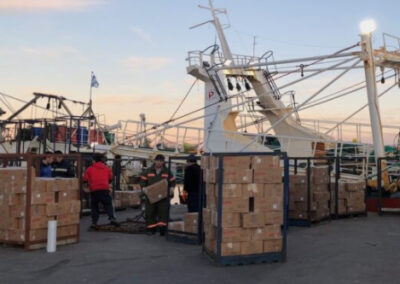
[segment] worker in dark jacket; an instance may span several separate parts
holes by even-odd
[[[109,185],[112,179],[112,173],[110,169],[102,162],[103,156],[97,153],[94,157],[94,161],[92,165],[86,171],[84,175],[84,181],[88,183],[90,192],[91,200],[91,207],[92,223],[91,228],[96,229],[99,216],[99,203],[102,203],[103,207],[107,214],[112,225],[118,226],[119,224],[116,220],[114,214],[114,209],[112,203],[112,198],[110,194]]]
[[[201,170],[200,166],[196,163],[196,157],[190,154],[187,160],[187,165],[184,172],[184,189],[187,194],[187,198],[188,212],[199,212],[200,208],[200,198],[199,193],[200,195],[201,181]]]
[[[158,228],[161,236],[165,235],[166,231],[167,221],[168,211],[167,213],[169,199],[167,198],[164,199],[152,204],[146,199],[145,204],[146,206],[145,215],[147,230],[148,234],[155,234]],[[168,179],[170,188],[175,186],[175,179],[169,170],[165,165],[165,157],[162,155],[157,155],[154,160],[154,164],[143,172],[141,175],[141,180],[140,184],[142,188],[153,184],[162,180],[163,179]]]
[[[40,177],[44,177],[51,178],[52,176],[52,164],[54,160],[55,159],[51,156],[47,156],[41,161],[40,166],[40,171],[39,175]],[[47,154],[52,154],[52,152],[48,152],[48,151],[44,153]]]
[[[61,156],[63,153],[62,151],[55,151],[55,154],[57,154],[57,156],[55,156],[55,160],[52,164],[52,176],[55,177],[61,177],[66,178],[75,176],[74,171],[70,162],[66,160]]]

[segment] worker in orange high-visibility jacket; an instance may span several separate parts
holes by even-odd
[[[148,234],[152,235],[156,233],[158,228],[161,236],[165,235],[166,231],[167,222],[168,214],[168,207],[169,197],[152,204],[151,204],[146,197],[145,204],[146,208],[145,211],[145,215],[147,230]],[[165,157],[159,154],[155,157],[153,165],[147,169],[142,172],[141,176],[141,180],[140,184],[142,188],[153,184],[163,179],[168,179],[170,188],[173,188],[175,185],[175,179],[171,172],[165,165]]]

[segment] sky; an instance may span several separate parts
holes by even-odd
[[[141,112],[146,113],[148,121],[166,121],[173,112],[193,81],[192,77],[186,74],[187,52],[191,50],[202,50],[215,42],[215,32],[211,24],[192,30],[188,27],[211,19],[208,11],[197,8],[198,4],[207,5],[206,0],[150,0],[146,1],[132,0],[0,0],[0,30],[2,41],[0,48],[0,92],[26,100],[30,99],[33,92],[50,93],[88,102],[91,70],[95,73],[100,84],[99,88],[93,90],[94,111],[104,114],[107,122],[111,124],[121,119],[138,119]],[[400,9],[400,1],[392,0],[373,1],[369,0],[336,1],[318,0],[291,0],[281,1],[259,0],[214,0],[215,7],[227,8],[228,16],[221,16],[221,22],[232,25],[225,31],[233,53],[251,55],[253,51],[253,36],[256,36],[256,56],[273,49],[275,60],[331,53],[355,43],[359,40],[359,24],[363,19],[372,18],[377,22],[377,30],[374,37],[374,47],[382,45],[382,32],[400,36],[398,13]],[[343,99],[332,105],[305,112],[303,116],[321,119],[339,119],[345,117],[357,107],[366,103],[366,96],[363,92],[355,97]],[[382,118],[384,124],[400,123],[399,107],[392,101],[398,101],[399,90],[396,89],[381,100]],[[203,105],[203,91],[200,85],[195,87],[182,108],[181,114]],[[303,100],[325,79],[317,79],[296,87],[299,102]],[[345,78],[341,83],[341,87],[363,78],[361,73]],[[369,122],[366,110],[357,117],[360,121]]]

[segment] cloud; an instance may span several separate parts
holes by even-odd
[[[13,12],[30,12],[53,11],[76,11],[83,10],[89,7],[105,3],[105,0],[0,0],[0,11]]]
[[[131,56],[129,57],[123,61],[123,64],[128,67],[131,71],[141,71],[139,72],[146,71],[157,71],[163,68],[172,62],[172,58],[166,57],[143,57]]]
[[[152,40],[150,34],[141,28],[136,26],[132,26],[131,29],[131,31],[137,35],[138,37],[147,42],[152,42]]]
[[[177,103],[173,100],[168,99],[164,97],[150,96],[143,97],[141,98],[129,96],[115,95],[105,95],[107,96],[102,96],[94,99],[95,103],[98,104],[112,104],[116,105],[129,104],[141,105],[146,104],[152,105],[169,104],[173,104]]]

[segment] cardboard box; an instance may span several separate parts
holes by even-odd
[[[57,216],[57,225],[60,226],[75,225],[79,225],[80,223],[80,214],[74,213],[76,214],[62,214]]]
[[[218,182],[218,170],[214,169],[207,169],[203,170],[203,180],[204,182],[214,184]]]
[[[310,168],[311,174],[311,182],[314,184],[328,184],[330,179],[329,178],[329,167],[327,166],[318,166],[316,167],[312,167]]]
[[[330,195],[328,191],[326,191],[320,192],[322,191],[315,192],[315,190],[312,194],[312,196],[313,200],[318,201],[322,201],[322,200],[326,201],[330,199]]]
[[[216,240],[217,238],[217,231],[215,226],[209,225],[204,227],[205,238],[211,240],[209,239]]]
[[[20,218],[25,217],[25,206],[23,205],[19,205],[21,206],[8,206],[9,211],[9,215],[7,215],[11,218]]]
[[[222,228],[222,242],[242,242],[249,241],[251,238],[251,232],[249,229],[239,228]]]
[[[263,241],[261,240],[251,240],[253,241],[246,242],[242,242],[240,243],[241,253],[239,254],[243,255],[262,254],[263,252]]]
[[[279,225],[268,225],[270,226],[266,226],[254,229],[251,229],[251,240],[263,240],[272,239],[281,238],[282,234],[281,233],[281,226]]]
[[[215,196],[217,196],[216,188],[216,184],[210,183],[206,183],[205,187],[205,191],[206,195]]]
[[[177,221],[173,222],[169,222],[168,225],[168,229],[174,231],[179,231],[183,232],[184,230],[184,222],[182,221]]]
[[[223,156],[223,168],[226,169],[234,168],[237,169],[244,169],[242,170],[250,169],[251,161],[251,156]]]
[[[365,182],[363,181],[347,181],[345,182],[346,186],[346,191],[351,192],[357,192],[355,191],[363,192],[365,188]]]
[[[197,234],[198,232],[198,227],[197,225],[195,226],[184,224],[184,231],[188,233]]]
[[[186,213],[183,218],[184,224],[188,226],[196,226],[198,225],[198,221],[199,215],[198,213]]]
[[[296,211],[292,210],[290,211],[289,212],[289,219],[304,220],[306,220],[308,217],[307,212],[303,211]],[[311,215],[311,212],[310,213]]]
[[[222,212],[221,225],[222,228],[240,227],[241,224],[240,213],[234,212]],[[211,213],[211,225],[216,226],[218,226],[218,216],[217,211],[213,210]]]
[[[31,187],[32,193],[41,192],[46,192],[47,190],[47,182],[52,179],[48,178],[39,178],[37,177],[32,179]]]
[[[243,228],[255,228],[264,226],[265,223],[264,214],[265,216],[264,212],[260,212],[258,213],[247,213],[241,214],[241,223]]]
[[[347,199],[352,200],[359,200],[363,202],[364,202],[365,196],[365,195],[364,191],[349,191],[347,194]]]
[[[79,235],[78,234],[78,226],[74,225],[70,225],[68,226],[61,226],[57,228],[57,238],[70,237]]]
[[[329,184],[312,184],[311,187],[314,193],[315,192],[329,192]],[[331,187],[331,190],[334,190],[334,187]]]
[[[229,198],[234,197],[234,198],[238,197],[242,197],[242,184],[223,184],[222,186],[223,198]],[[218,187],[217,186],[215,192],[216,198],[218,195]]]
[[[202,216],[203,220],[203,224],[206,226],[207,225],[211,225],[211,220],[212,216],[211,218],[212,212],[211,214],[211,209],[205,208],[201,209],[203,210],[203,214]]]
[[[202,170],[210,168],[209,167],[209,156],[201,156],[200,160],[200,164]]]
[[[290,208],[290,210],[301,211],[306,211],[308,210],[308,206],[306,201],[302,201],[300,202],[295,202],[295,206],[292,208]],[[317,203],[315,202],[311,202],[310,205],[310,211],[316,211],[317,209]]]
[[[366,205],[364,204],[356,204],[358,205],[348,206],[347,209],[347,214],[354,213],[362,213],[366,211]]]
[[[0,197],[0,206],[25,206],[26,204],[26,194],[22,194],[18,193],[19,194],[1,194]]]
[[[284,221],[284,216],[283,211],[268,211],[264,213],[264,217],[265,225],[283,225]]]
[[[209,169],[218,169],[219,167],[219,157],[215,156],[209,156]]]
[[[58,192],[58,202],[61,203],[70,201],[75,200],[80,200],[80,192],[76,190],[74,191],[70,190],[68,191],[62,191]]]
[[[283,209],[283,196],[276,196],[272,197],[265,197],[266,199],[266,206],[264,211],[282,211]]]
[[[284,193],[284,189],[283,184],[264,184],[263,190],[264,194],[264,197],[267,198],[273,197],[282,198],[283,200]]]
[[[56,216],[64,214],[69,214],[80,213],[80,208],[81,202],[79,201],[69,201],[71,202],[55,203],[51,203],[47,204],[46,209],[46,215],[49,216]]]
[[[36,205],[43,204],[43,205],[56,202],[55,201],[55,193],[53,192],[37,192],[31,194],[31,204]]]
[[[216,198],[214,194],[207,194],[206,197],[206,206],[207,208],[212,210],[216,210],[217,206],[217,202]]]
[[[282,168],[271,168],[269,169],[254,169],[254,175],[253,177],[254,183],[282,183],[282,175],[283,171]]]
[[[223,174],[223,183],[239,184],[244,183],[242,184],[252,183],[253,177],[253,170],[249,169],[235,168],[229,168],[225,169],[224,167]]]
[[[240,255],[241,251],[240,242],[224,242],[226,243],[221,243],[221,256],[229,256]]]
[[[307,179],[306,175],[298,174],[296,175],[291,175],[289,176],[289,180],[290,184],[307,184]]]
[[[253,156],[252,159],[252,168],[255,169],[263,169],[280,168],[280,157],[278,156],[271,156],[264,155],[260,156]]]
[[[283,239],[281,238],[277,238],[275,239],[264,240],[263,243],[263,251],[264,253],[281,252],[283,248]]]
[[[238,212],[245,213],[249,212],[249,201],[248,199],[236,198],[224,198],[222,201],[222,211],[225,212]]]
[[[166,179],[162,179],[162,180],[144,188],[143,187],[143,191],[146,195],[150,203],[153,204],[157,202],[166,198],[167,198],[168,192],[168,183]]]
[[[264,196],[264,192],[263,190],[264,184],[258,184],[253,183],[249,184],[243,184],[242,187],[242,196],[243,198],[258,197],[262,197]]]

